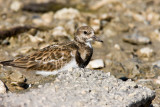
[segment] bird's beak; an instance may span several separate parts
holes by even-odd
[[[92,38],[94,41],[103,42],[101,39],[94,35]]]

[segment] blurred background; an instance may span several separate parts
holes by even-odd
[[[146,86],[156,91],[156,97],[153,103],[160,104],[160,44],[160,0],[33,0],[0,0],[0,61],[7,60],[27,55],[47,46],[58,42],[58,43],[73,40],[75,30],[79,27],[83,25],[87,25],[92,26],[98,36],[104,41],[104,43],[93,42],[94,51],[91,63],[87,67],[91,69],[99,69],[105,72],[109,72],[117,78],[119,78],[124,81],[131,79],[139,84]],[[31,84],[34,86],[45,83],[54,79],[53,77],[45,77],[35,76],[35,79],[30,76],[34,74],[26,74],[10,68],[3,69],[5,68],[0,67],[0,78],[6,85],[10,91],[15,92],[23,91],[29,87],[27,84]]]

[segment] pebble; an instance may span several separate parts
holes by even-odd
[[[136,33],[129,35],[123,37],[123,41],[133,44],[139,45],[148,44],[152,41],[147,37],[140,35]]]
[[[53,20],[53,14],[54,16],[53,12],[49,12],[44,14],[41,16],[41,17],[44,22],[42,22],[46,25],[49,25]]]
[[[104,35],[106,35],[108,37],[112,37],[116,35],[115,31],[113,29],[109,28],[104,28]]]
[[[151,33],[151,37],[156,40],[160,41],[160,30],[159,29],[156,29]]]
[[[141,48],[137,53],[140,57],[145,57],[149,58],[149,57],[153,56],[154,51],[152,51],[154,50],[148,47],[143,47],[145,48]]]
[[[115,49],[120,50],[121,49],[119,44],[115,44],[114,47]]]
[[[75,26],[75,25],[79,25],[78,24],[75,20],[69,20],[69,22],[68,20],[64,26],[66,30],[69,34],[74,34],[76,29]],[[69,26],[69,27],[68,28],[68,26]]]
[[[37,36],[35,36],[29,35],[30,41],[34,43],[41,42],[45,41],[41,38]]]
[[[3,82],[0,80],[0,94],[2,94],[6,93],[6,88]]]
[[[104,68],[105,64],[104,66],[104,61],[101,59],[98,59],[90,61],[87,67],[88,68],[98,69],[99,68]]]
[[[100,19],[92,19],[90,23],[90,26],[96,31],[94,32],[98,32],[100,29]]]
[[[64,8],[62,9],[57,11],[54,16],[55,19],[65,20],[69,20],[79,18],[81,17],[80,13],[77,9],[71,8]]]
[[[44,23],[42,19],[40,18],[35,18],[31,21],[35,24],[38,25],[43,25]]]
[[[14,71],[10,76],[10,78],[13,82],[17,82],[21,83],[25,82],[26,78],[22,75],[22,73],[18,71]]]
[[[160,60],[157,61],[151,64],[154,66],[156,65],[156,66],[160,67]]]
[[[24,54],[29,52],[29,51],[33,49],[34,48],[29,46],[27,47],[23,47],[19,49],[18,48],[18,53]]]
[[[65,30],[62,26],[58,26],[54,28],[52,34],[54,36],[67,36],[67,32]]]
[[[160,84],[160,76],[158,76],[157,79],[152,80],[157,84]]]
[[[19,1],[14,1],[10,6],[11,10],[16,11],[16,12],[20,10],[22,6],[22,3]]]
[[[142,22],[145,21],[145,17],[143,15],[135,13],[132,14],[132,15],[135,20],[138,21]]]

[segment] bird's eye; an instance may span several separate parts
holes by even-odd
[[[87,34],[87,31],[84,31],[84,34]]]

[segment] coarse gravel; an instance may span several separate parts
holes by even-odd
[[[143,86],[138,85],[134,82],[130,80],[124,81],[117,79],[109,73],[97,70],[92,70],[86,69],[74,68],[67,71],[60,72],[57,76],[56,80],[52,83],[47,83],[44,85],[40,87],[21,94],[13,93],[1,94],[0,97],[0,107],[84,107],[82,106],[89,107],[138,107],[142,106],[146,107],[150,105],[152,101],[155,97],[155,92],[150,89]]]

